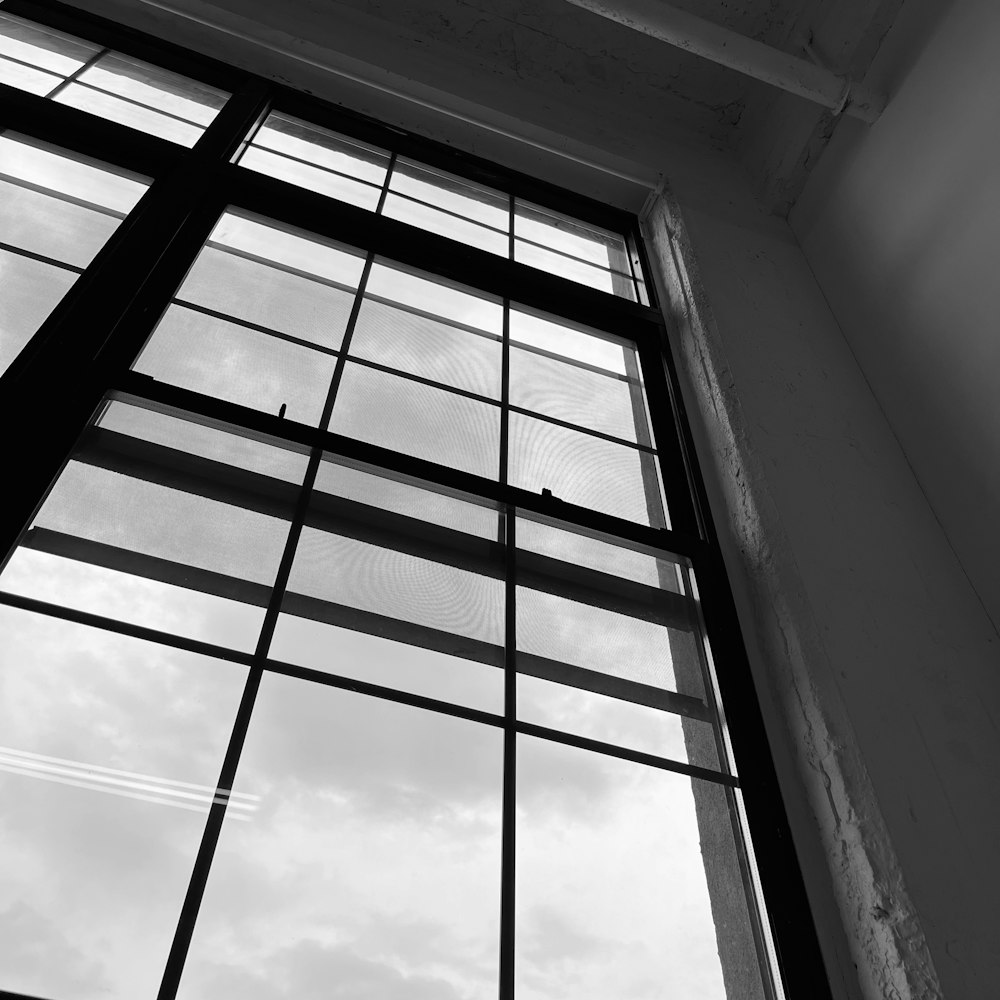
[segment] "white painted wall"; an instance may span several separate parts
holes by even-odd
[[[871,130],[844,121],[814,173],[791,221],[829,301],[937,515],[995,623],[1000,623],[1000,386],[1000,282],[997,278],[1000,230],[1000,6],[994,0],[908,0],[873,67],[873,76],[892,93],[889,109]]]
[[[1000,7],[993,0],[908,0],[873,67],[875,82],[891,92],[889,109],[871,130],[843,122],[792,216],[792,224],[829,303],[957,559],[994,624],[1000,623],[1000,398],[1000,282],[996,276],[1000,234]],[[909,729],[916,743],[899,761],[920,783],[924,805],[905,806],[889,824],[930,942],[948,1000],[1000,996],[1000,921],[995,900],[1000,874],[996,844],[1000,841],[1000,645],[995,636],[977,654],[955,619],[951,627],[914,630],[926,640],[915,659],[895,653],[900,709],[911,703],[914,713],[886,713],[882,724],[900,743],[890,750],[883,738],[878,756],[899,757]],[[922,583],[941,611],[969,586],[935,571]],[[926,575],[927,556],[913,539],[914,571]],[[879,758],[867,754],[873,773]]]

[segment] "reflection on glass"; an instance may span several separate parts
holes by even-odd
[[[147,182],[92,161],[40,147],[17,135],[0,136],[0,288],[0,373],[6,370],[69,288],[144,193]]]
[[[37,997],[115,997],[154,1000],[172,939],[246,676],[244,667],[13,609],[0,607],[0,733],[0,795],[6,803],[0,851],[0,938],[3,942],[0,990]],[[252,817],[256,802],[242,797],[234,813]]]
[[[236,791],[258,797],[260,805],[251,822],[225,821],[178,996],[183,1000],[216,1000],[224,996],[320,996],[335,991],[346,997],[487,997],[497,993],[502,736],[499,730],[267,673],[261,686],[236,779]]]
[[[516,994],[520,1000],[555,1000],[569,996],[583,1000],[646,1000],[651,997],[679,997],[711,1000],[762,1000],[763,995],[732,836],[725,791],[718,785],[528,737],[518,737],[518,807],[516,847]]]
[[[287,525],[298,491],[287,479],[296,460],[303,470],[302,456],[286,454],[266,445],[218,432],[207,442],[202,428],[153,421],[154,434],[144,434],[152,422],[144,411],[115,404],[106,423],[87,432],[0,578],[2,589],[92,613],[248,651],[254,648],[287,534]],[[257,451],[253,464],[267,472],[250,471],[247,450]],[[275,478],[273,469],[285,472],[282,479]]]
[[[237,162],[243,166],[371,211],[376,209],[388,167],[389,154],[328,130],[311,125],[279,112],[271,112]]]

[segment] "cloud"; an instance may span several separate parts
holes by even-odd
[[[0,988],[29,994],[48,995],[70,995],[86,1000],[109,994],[111,986],[100,963],[72,943],[57,924],[23,902],[16,902],[0,913],[0,938],[3,942],[3,963],[0,975]]]
[[[377,1000],[472,1000],[472,996],[440,977],[421,974],[406,974],[394,965],[365,958],[346,945],[325,945],[315,941],[305,941],[291,948],[287,948],[268,956],[266,973],[251,972],[242,967],[203,961],[186,973],[177,1000],[215,1000],[219,997],[239,997],[243,1000]]]

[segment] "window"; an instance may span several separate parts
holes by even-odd
[[[2,183],[12,188],[5,205],[3,348],[10,367],[0,384],[16,467],[0,582],[0,781],[3,797],[0,991],[39,998],[297,996],[333,982],[344,996],[599,1000],[636,997],[777,998],[822,976],[712,538],[702,526],[659,315],[649,302],[633,218],[110,27],[97,20],[8,2],[0,26]]]

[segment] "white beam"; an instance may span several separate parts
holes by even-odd
[[[885,97],[826,69],[681,10],[659,0],[567,0],[572,4],[672,45],[832,109],[836,113],[844,113],[870,123],[877,120],[886,103]]]

